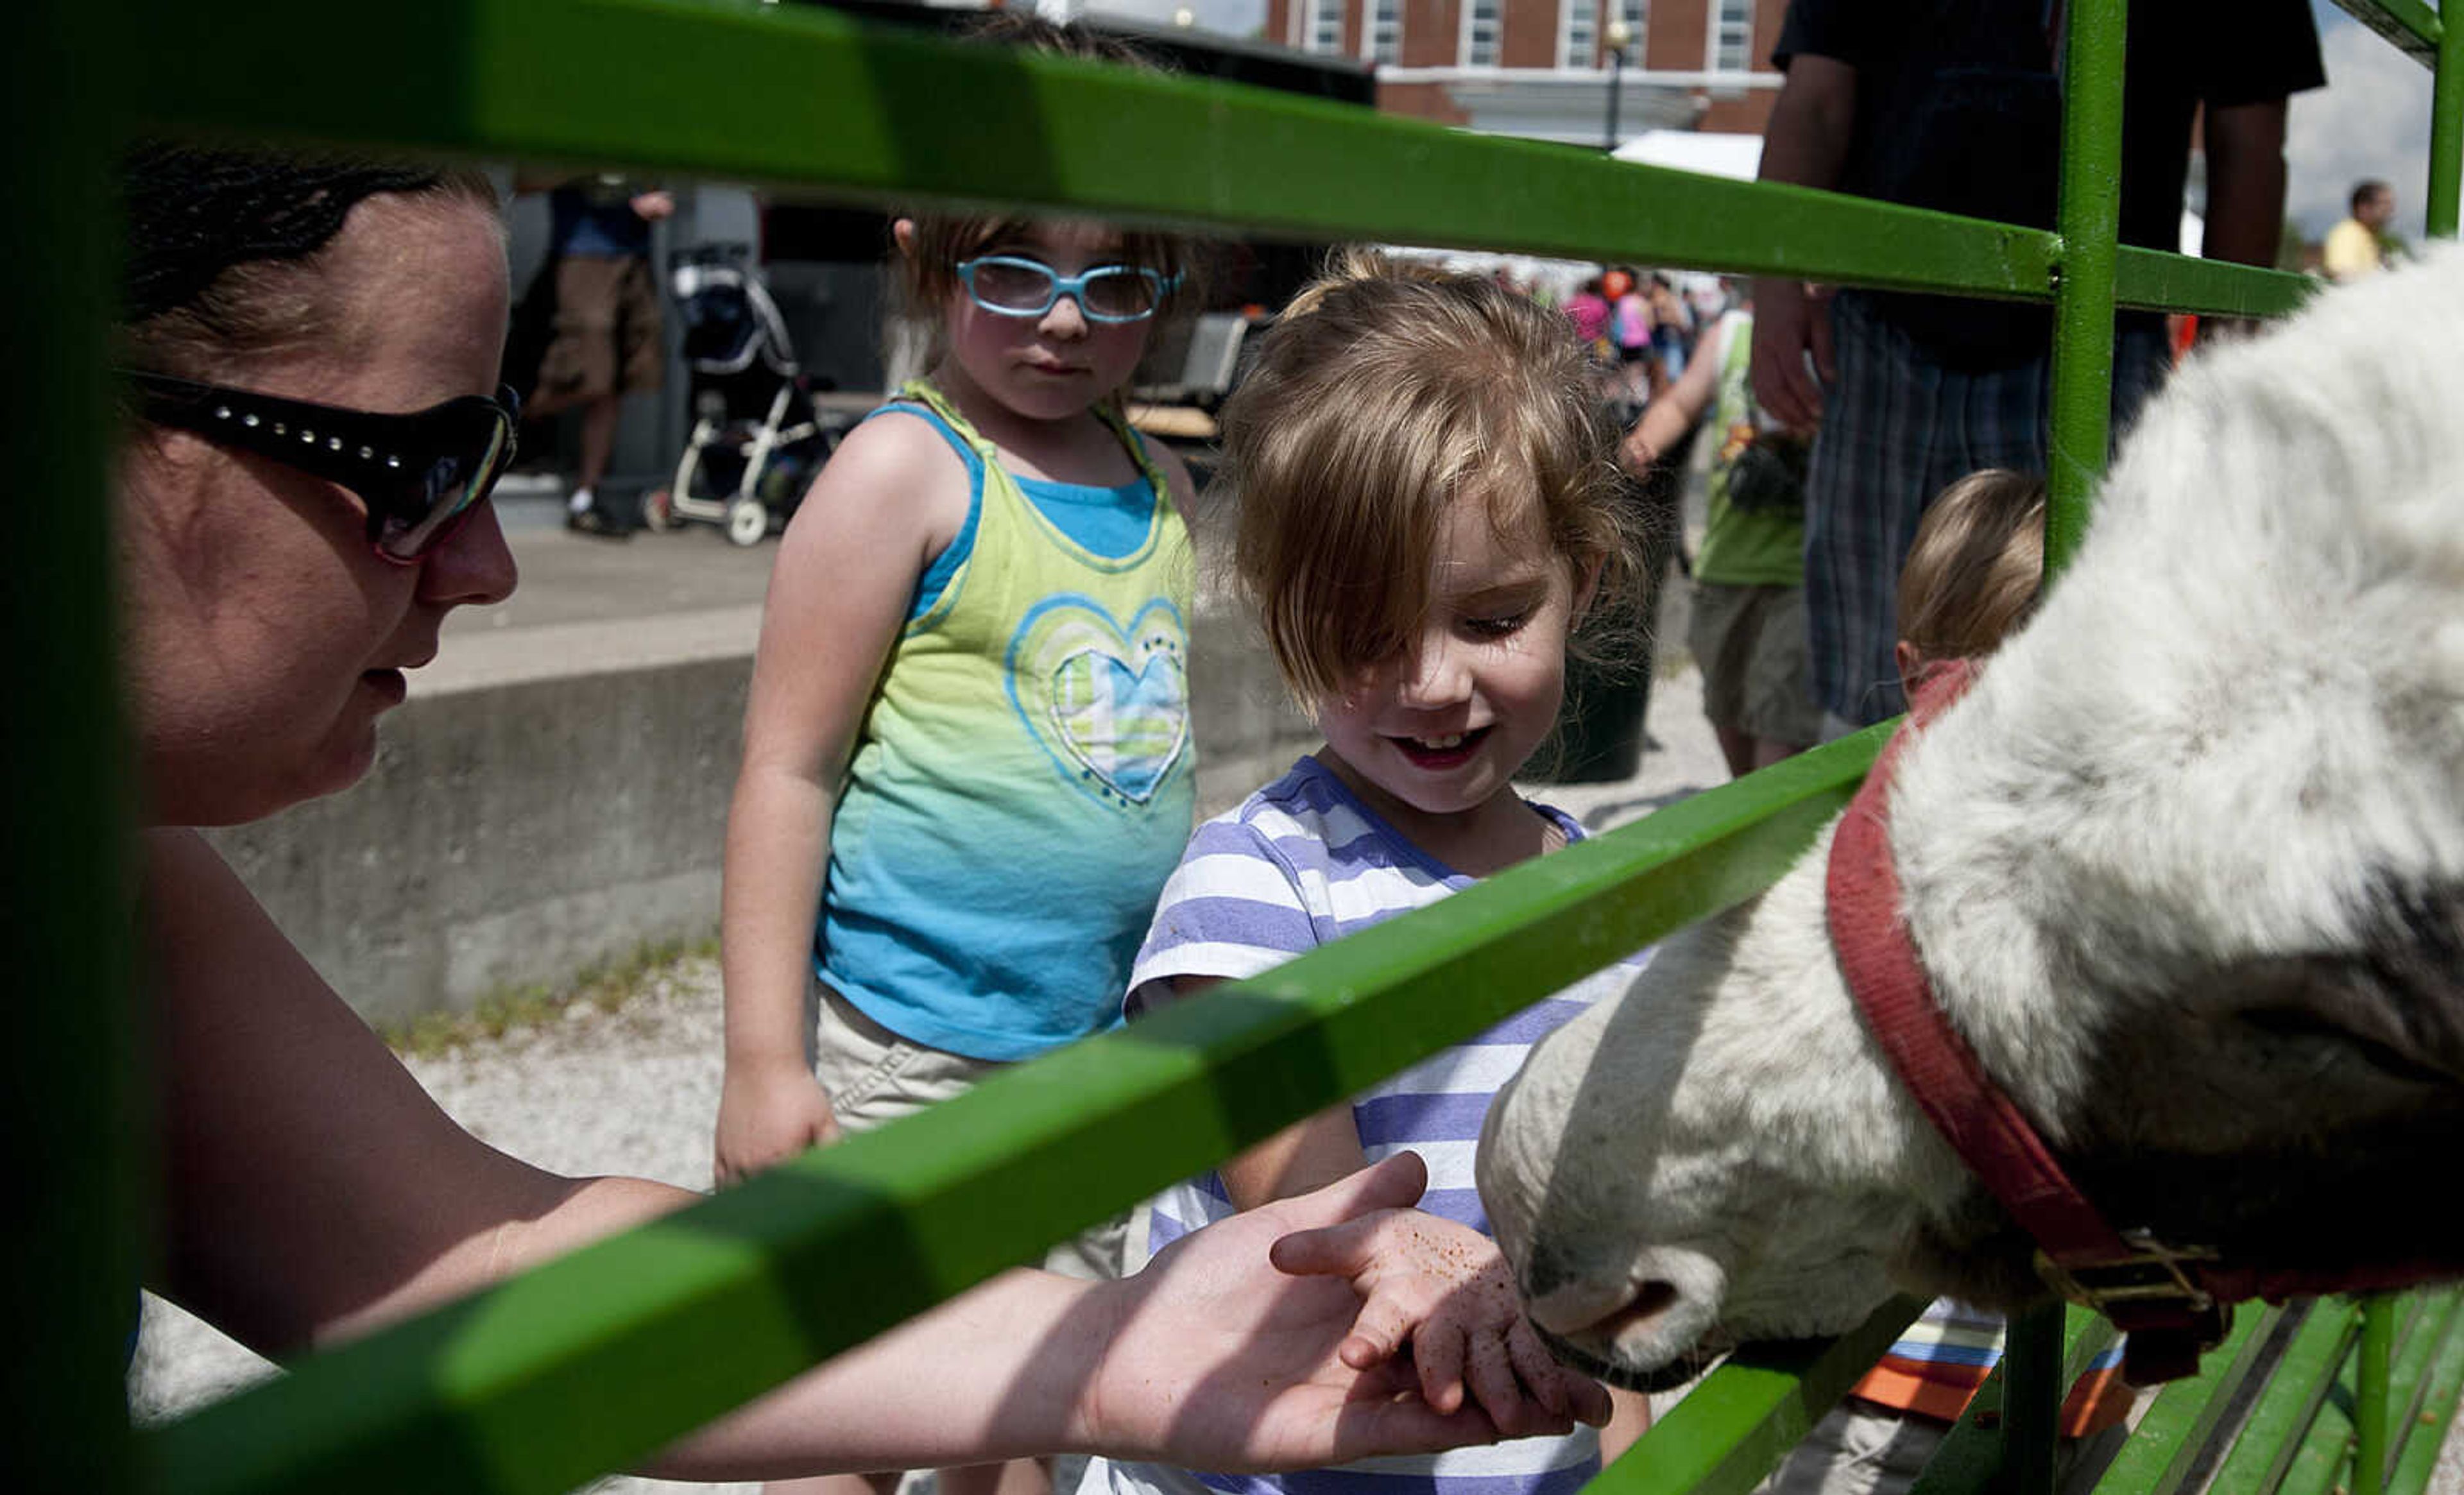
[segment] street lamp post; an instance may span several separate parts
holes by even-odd
[[[1627,49],[1633,41],[1632,31],[1622,16],[1611,19],[1604,35],[1611,61],[1611,73],[1607,103],[1604,151],[1614,154],[1618,143],[1618,117],[1621,87],[1621,74]]]

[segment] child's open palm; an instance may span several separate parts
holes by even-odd
[[[1507,1437],[1522,1436],[1568,1415],[1595,1425],[1608,1420],[1612,1405],[1599,1384],[1555,1361],[1523,1313],[1511,1273],[1494,1242],[1466,1225],[1412,1209],[1387,1209],[1327,1228],[1287,1236],[1276,1243],[1271,1260],[1281,1270],[1347,1276],[1365,1304],[1339,1353],[1344,1363],[1362,1370],[1391,1359],[1409,1345],[1426,1403],[1440,1413],[1452,1413],[1473,1396]]]

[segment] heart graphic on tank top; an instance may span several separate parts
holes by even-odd
[[[1180,760],[1188,741],[1187,627],[1178,608],[1163,598],[1149,601],[1124,628],[1099,602],[1082,595],[1062,593],[1032,608],[1015,632],[1008,654],[1010,694],[1019,715],[1063,773],[1089,794],[1116,802],[1143,804],[1151,801]]]

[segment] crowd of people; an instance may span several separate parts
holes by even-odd
[[[1579,822],[1514,787],[1555,724],[1586,615],[1650,560],[1617,476],[1663,471],[1698,426],[1716,435],[1689,638],[1727,765],[1741,775],[1899,708],[1903,682],[1944,658],[1982,659],[2032,604],[2043,527],[2044,319],[1759,280],[1747,306],[1693,298],[1665,274],[1606,267],[1555,304],[1490,277],[1350,253],[1284,309],[1223,413],[1224,564],[1325,744],[1220,817],[1196,821],[1189,668],[1196,575],[1188,470],[1119,413],[1150,332],[1187,298],[1191,246],[1172,234],[982,213],[913,213],[895,224],[904,313],[931,335],[927,369],[877,408],[825,466],[781,542],[762,622],[724,860],[725,1082],[714,1136],[717,1186],[960,1092],[1005,1067],[1278,963],[1583,839]],[[446,1118],[302,959],[198,834],[350,785],[450,609],[502,601],[517,576],[486,499],[510,458],[519,412],[496,381],[509,307],[496,198],[484,178],[396,164],[148,145],[128,156],[124,365],[132,421],[117,469],[123,631],[145,826],[137,920],[161,1025],[162,1241],[148,1283],[268,1353],[291,1354],[477,1288],[693,1197],[626,1176],[562,1178],[494,1152]],[[1332,1468],[1308,1489],[1571,1490],[1642,1430],[1644,1407],[1558,1365],[1526,1321],[1471,1185],[1469,1154],[1489,1096],[1530,1044],[1622,976],[1617,966],[1243,1154],[806,1377],[658,1457],[671,1476],[803,1479],[842,1495],[935,1466],[952,1495],[1046,1489],[1053,1451],[1090,1451],[1088,1495],[1287,1488],[1270,1471]],[[1985,66],[2020,99],[2050,76],[2057,26],[1929,34],[1796,0],[1764,176],[2024,221],[2046,202],[1947,201],[1925,147],[1964,107],[1945,79]],[[2280,211],[2283,97],[2319,80],[2304,6],[2234,9],[2239,65],[2146,96],[2125,166],[2125,237],[2180,205],[2183,103],[2206,109],[2212,254],[2245,258],[2241,219]],[[584,410],[588,491],[622,391],[638,385],[638,233],[666,199],[626,184],[573,202],[560,294],[574,312],[540,384]],[[1832,1491],[1906,1419],[1955,1417],[1992,1327],[1944,1304],[1859,1390],[1869,1418],[1782,1478]],[[2164,374],[2163,343],[2135,319],[2118,329],[2116,427]],[[1117,45],[1012,16],[1011,39],[1136,65]],[[2155,6],[2132,60],[2189,44]],[[2353,222],[2381,231],[2392,198],[2365,183]],[[2079,1432],[2111,1425],[2101,1386]]]

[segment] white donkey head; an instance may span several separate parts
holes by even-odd
[[[2113,470],[2075,563],[1966,696],[1909,742],[1887,803],[1908,929],[1945,1013],[2111,1221],[2295,1269],[2426,1267],[2464,1275],[2464,1213],[2448,1179],[2464,1138],[2464,252],[2442,251],[2419,266],[2325,296],[2269,337],[2195,359],[2148,410]],[[1910,1103],[1851,1007],[1824,931],[1825,835],[1760,899],[1673,939],[1633,987],[1549,1038],[1497,1100],[1481,1145],[1480,1189],[1539,1325],[1574,1357],[1631,1384],[1661,1381],[1738,1339],[1838,1331],[1861,1320],[1894,1286],[2007,1304],[2039,1293],[2024,1239]]]

